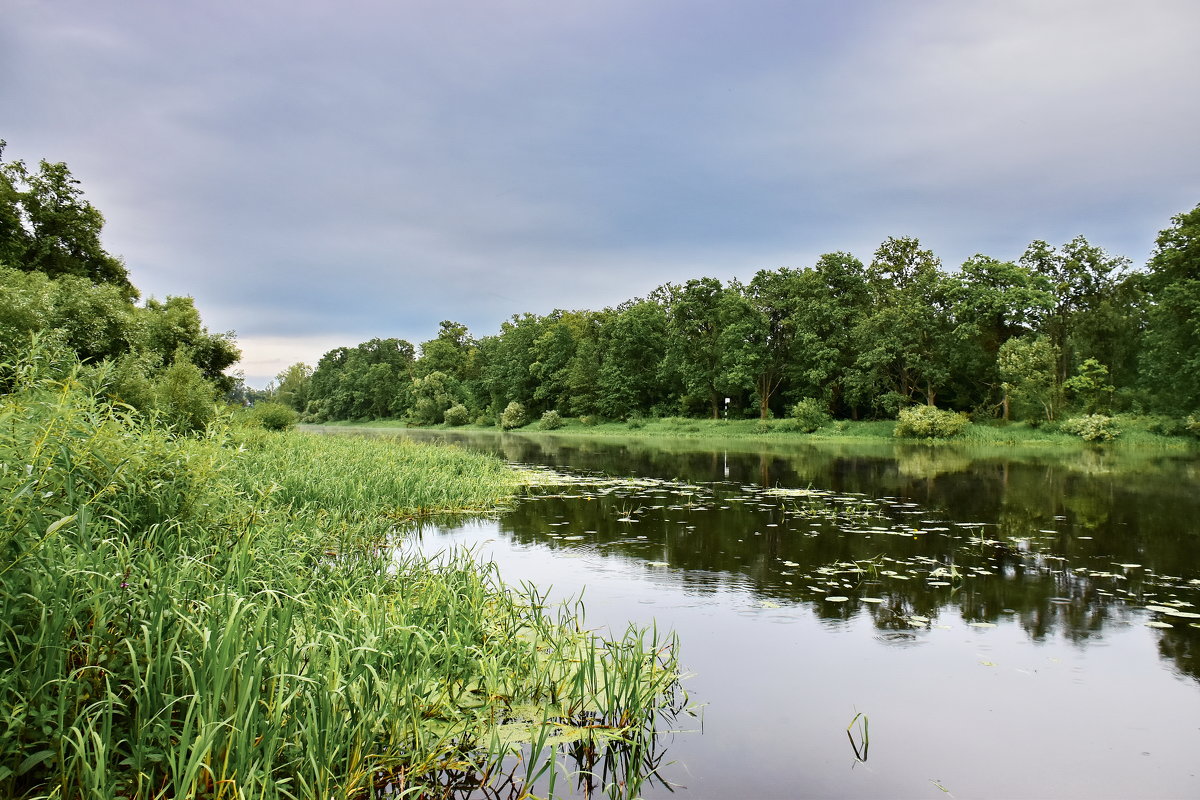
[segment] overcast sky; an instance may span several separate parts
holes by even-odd
[[[418,0],[314,2],[303,0],[0,0],[0,137],[9,142],[6,158],[65,161],[107,220],[105,245],[125,260],[143,295],[193,295],[211,330],[237,330],[247,382],[260,387],[284,366],[375,337],[432,338],[442,318],[465,322],[476,336],[493,334],[512,313],[611,306],[668,282],[703,276],[749,279],[758,269],[811,266],[820,253],[844,249],[867,261],[886,236],[916,236],[952,269],[975,252],[1015,259],[1034,238],[1060,244],[1079,234],[1141,266],[1169,218],[1200,203],[1200,3],[1195,0],[728,0]]]

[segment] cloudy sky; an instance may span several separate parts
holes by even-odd
[[[465,322],[477,336],[491,334],[513,313],[611,306],[662,284],[702,276],[749,279],[758,269],[809,266],[820,253],[844,249],[866,260],[887,235],[916,236],[952,269],[975,252],[1015,259],[1033,238],[1060,244],[1079,234],[1142,265],[1169,217],[1200,203],[1200,45],[1200,1],[1178,0],[383,0],[0,0],[0,131],[10,159],[65,161],[107,220],[105,241],[146,295],[192,294],[212,330],[237,330],[248,383],[261,386],[285,365],[376,336],[428,340],[442,318]]]

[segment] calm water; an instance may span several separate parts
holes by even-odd
[[[699,717],[676,720],[681,732],[667,738],[668,786],[649,787],[646,797],[781,798],[810,797],[1200,797],[1200,462],[1178,456],[997,452],[883,444],[866,446],[736,443],[736,450],[707,451],[694,443],[577,442],[510,435],[405,434],[453,441],[575,476],[581,483],[541,490],[498,519],[422,530],[418,546],[429,550],[469,544],[498,562],[508,582],[532,581],[561,599],[583,593],[591,625],[623,629],[627,620],[677,631],[691,700],[704,705]],[[869,720],[869,751],[857,754],[846,728],[859,712]]]

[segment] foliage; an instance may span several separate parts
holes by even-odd
[[[153,387],[154,409],[161,414],[167,424],[179,432],[188,433],[203,431],[216,414],[216,396],[214,386],[206,380],[204,374],[180,351],[172,363],[155,382]]]
[[[459,381],[452,376],[440,371],[434,371],[422,378],[413,378],[410,393],[412,403],[411,415],[418,424],[431,425],[438,424],[444,421],[446,411],[457,405],[462,405],[464,392]]]
[[[547,430],[554,430],[563,427],[564,423],[563,419],[556,410],[548,410],[542,414],[540,421],[540,428]]]
[[[21,161],[6,162],[0,160],[0,265],[7,265],[26,272],[40,272],[53,279],[70,276],[82,279],[89,284],[115,287],[121,300],[131,303],[138,295],[128,278],[128,272],[121,260],[105,251],[100,241],[104,220],[100,212],[83,198],[83,192],[65,164],[41,161],[37,170],[31,170]],[[7,143],[0,139],[0,159]]]
[[[527,418],[524,406],[516,401],[511,401],[505,408],[502,413],[500,419],[500,427],[504,430],[510,430],[522,427],[527,424]]]
[[[444,414],[444,420],[446,424],[454,427],[465,425],[470,421],[470,413],[464,404],[459,403],[446,410]]]
[[[1037,409],[1048,422],[1054,420],[1061,402],[1062,388],[1057,378],[1058,352],[1047,337],[1021,337],[1008,340],[1000,348],[997,362],[999,375],[1005,392],[1004,401],[1006,412],[1011,398],[1030,415]]]
[[[804,398],[795,403],[789,411],[789,416],[794,422],[798,430],[807,433],[812,433],[830,422],[831,417],[821,401],[814,398]]]
[[[955,437],[962,433],[970,423],[967,414],[953,412],[926,405],[909,406],[900,410],[893,436],[900,437],[942,439]]]
[[[309,399],[309,389],[313,372],[313,368],[303,363],[294,363],[276,376],[275,399],[299,412],[303,412],[307,407]]]
[[[1063,432],[1076,435],[1085,440],[1091,442],[1115,440],[1122,432],[1117,420],[1109,416],[1098,414],[1088,414],[1082,416],[1071,418],[1062,422],[1060,428]]]
[[[667,312],[667,347],[664,357],[663,370],[681,389],[680,403],[686,407],[707,408],[712,419],[719,418],[721,407],[720,398],[730,382],[725,370],[730,359],[724,352],[730,338],[722,335],[726,320],[726,307],[731,296],[718,280],[712,278],[692,279],[681,286],[667,284],[658,291]]]
[[[316,421],[351,419],[381,418],[407,413],[412,403],[411,394],[414,371],[414,347],[406,340],[374,338],[353,348],[337,348],[326,353],[319,361],[309,383],[306,413]]]
[[[1063,388],[1067,395],[1078,402],[1083,411],[1088,414],[1096,414],[1102,411],[1110,411],[1115,387],[1108,382],[1109,376],[1108,368],[1096,360],[1089,358],[1079,365],[1076,374],[1063,383]]]
[[[1200,415],[1193,414],[1186,417],[1185,427],[1188,433],[1196,437],[1200,437]]]
[[[1145,281],[1149,301],[1146,322],[1143,383],[1159,396],[1163,405],[1175,411],[1186,411],[1200,407],[1200,204],[1191,210],[1173,217],[1171,226],[1160,232]]]
[[[249,416],[250,422],[268,430],[283,431],[293,428],[299,420],[299,413],[289,405],[277,402],[264,401],[255,404],[251,410]]]

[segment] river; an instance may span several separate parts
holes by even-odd
[[[663,780],[643,789],[643,797],[720,798],[1043,798],[1200,798],[1200,461],[1180,454],[961,449],[953,446],[736,441],[721,449],[699,441],[582,440],[542,435],[388,432],[451,442],[571,476],[572,484],[537,490],[497,518],[422,527],[412,542],[427,551],[465,545],[496,561],[509,584],[530,581],[561,599],[583,595],[590,625],[622,631],[628,622],[676,631],[693,714],[680,714],[664,737]]]

